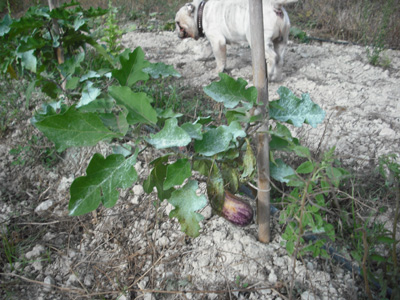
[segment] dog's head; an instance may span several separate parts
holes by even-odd
[[[177,13],[175,18],[176,30],[178,34],[178,37],[182,39],[190,37],[196,39],[196,41],[199,37],[197,26],[195,19],[196,6],[191,3],[188,3],[181,7]]]

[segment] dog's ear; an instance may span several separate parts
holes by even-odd
[[[186,6],[187,11],[189,15],[193,14],[195,10],[195,6],[191,3],[187,3]]]

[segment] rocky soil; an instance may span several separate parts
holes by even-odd
[[[70,149],[51,167],[43,163],[12,165],[16,158],[10,151],[39,133],[31,125],[27,119],[11,125],[10,130],[2,137],[0,147],[0,222],[4,250],[6,241],[17,250],[12,265],[4,254],[1,258],[1,299],[277,299],[285,299],[287,287],[294,277],[296,297],[300,299],[363,299],[362,284],[358,277],[328,260],[307,258],[295,262],[287,255],[280,235],[282,230],[275,215],[273,222],[273,241],[268,245],[257,243],[256,224],[243,228],[235,227],[220,217],[212,215],[209,207],[203,210],[202,234],[196,239],[187,238],[180,230],[179,224],[167,217],[172,207],[164,202],[156,209],[153,204],[155,195],[146,195],[139,183],[122,193],[120,201],[114,208],[75,218],[68,217],[69,186],[75,177],[82,175],[93,153],[99,152],[104,155],[110,152],[109,146],[104,144],[84,149]],[[338,157],[347,165],[355,169],[376,165],[379,155],[400,151],[400,52],[388,50],[384,53],[392,63],[387,70],[369,65],[364,47],[326,43],[299,44],[290,43],[287,51],[283,82],[269,84],[270,100],[278,98],[276,91],[280,85],[287,86],[296,94],[308,93],[327,113],[325,122],[315,129],[309,127],[293,129],[297,136],[316,153],[336,146]],[[125,47],[134,48],[141,45],[150,61],[172,64],[182,75],[177,84],[189,86],[197,93],[202,93],[201,87],[218,79],[214,73],[215,61],[207,55],[208,41],[180,40],[171,32],[150,33],[132,32],[124,36],[122,42]],[[248,45],[233,45],[228,48],[228,73],[235,78],[240,77],[252,82],[251,54]],[[140,156],[135,167],[141,178],[147,177],[149,170],[147,164],[154,155],[150,151]]]

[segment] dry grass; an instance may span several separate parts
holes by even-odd
[[[368,45],[379,43],[386,48],[400,49],[400,22],[396,21],[400,19],[400,0],[300,0],[294,5],[289,6],[288,10],[291,16],[292,24],[302,28],[312,30],[312,34],[319,36],[323,35],[331,38],[347,40],[357,43]],[[112,0],[113,5],[121,8],[120,11],[124,16],[129,18],[135,12],[143,12],[147,15],[154,12],[158,13],[157,17],[166,20],[172,20],[178,7],[190,0]],[[14,15],[20,15],[24,9],[35,3],[47,4],[47,0],[14,0],[9,2],[13,11]],[[100,6],[104,8],[108,7],[108,0],[81,0],[80,3],[87,8],[91,6]],[[3,11],[0,15],[6,11],[6,5],[2,4],[0,7]],[[59,0],[61,3],[70,1],[64,0]],[[7,0],[1,0],[2,3]]]
[[[397,21],[400,17],[400,0],[304,0],[300,0],[290,11],[292,16],[292,23],[313,30],[313,34],[324,34],[333,38],[347,40],[362,44],[374,44],[380,41],[385,47],[397,49],[400,49],[400,23]]]

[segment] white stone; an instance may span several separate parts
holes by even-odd
[[[379,136],[386,137],[395,137],[396,133],[395,131],[390,128],[384,128],[380,131]]]
[[[46,276],[44,280],[45,286],[44,290],[49,291],[53,289],[53,287],[51,286],[55,285],[55,280],[50,276]]]
[[[201,212],[201,213],[203,216],[205,220],[207,220],[211,218],[212,216],[212,210],[211,206],[207,205]]]
[[[25,256],[28,260],[34,258],[38,257],[39,256],[46,251],[43,245],[38,244],[30,251],[25,254]]]
[[[92,284],[92,280],[93,282],[94,276],[92,275],[86,275],[84,278],[84,285],[89,286],[93,285]]]
[[[271,271],[268,277],[268,281],[272,284],[275,284],[276,283],[278,279],[275,273],[274,274],[274,270],[271,270]]]
[[[75,274],[71,274],[68,278],[67,283],[66,281],[66,286],[71,286],[76,282],[78,282],[78,279],[76,275]]]
[[[224,240],[226,236],[226,232],[224,231],[217,230],[219,231],[214,231],[213,234],[213,238],[216,244],[218,244],[222,242],[222,240]]]
[[[132,189],[133,193],[138,196],[143,194],[144,193],[144,189],[143,189],[142,185],[135,185]]]
[[[167,236],[163,236],[161,237],[156,241],[156,245],[157,245],[161,247],[165,247],[169,245],[170,243],[170,241],[168,237]]]
[[[301,294],[301,300],[320,300],[321,298],[308,291],[306,291]]]
[[[274,265],[282,267],[285,266],[286,262],[285,262],[284,258],[280,257],[276,257],[278,258],[275,258],[274,263]]]
[[[75,178],[69,177],[71,178],[63,177],[60,182],[57,189],[58,192],[63,192],[69,189],[70,186],[74,179]]]
[[[47,200],[41,203],[36,207],[34,211],[37,213],[42,212],[47,210],[51,207],[53,206],[54,202],[51,200]]]
[[[42,262],[38,260],[37,260],[33,262],[32,265],[32,266],[35,270],[36,271],[41,271],[43,268]]]

